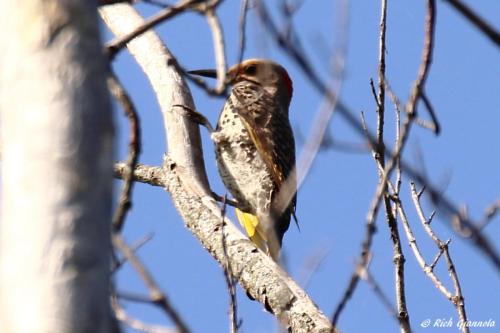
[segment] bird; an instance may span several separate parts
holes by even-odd
[[[218,170],[223,183],[237,202],[236,217],[245,230],[251,241],[260,249],[272,257],[278,263],[284,234],[288,230],[291,218],[295,216],[297,197],[295,169],[295,141],[289,118],[289,108],[293,93],[293,83],[286,69],[277,63],[267,59],[249,59],[231,67],[226,74],[227,84],[232,88],[220,114],[216,127],[211,133],[211,137],[215,144],[215,153]],[[216,70],[193,70],[189,74],[215,78]],[[292,192],[287,195],[279,192],[285,189]],[[283,198],[291,198],[283,202]]]

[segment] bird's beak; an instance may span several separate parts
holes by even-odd
[[[216,70],[212,69],[199,69],[201,70],[197,70],[187,71],[188,74],[195,75],[212,78],[216,78],[217,76]]]
[[[192,75],[196,75],[204,77],[215,78],[217,78],[217,74],[216,70],[212,69],[200,69],[202,70],[197,70],[187,71],[188,74]],[[235,73],[233,70],[229,70],[227,74],[226,75],[226,84],[232,84],[235,78]]]

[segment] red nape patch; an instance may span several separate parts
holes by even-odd
[[[282,74],[283,81],[287,88],[288,92],[290,96],[291,98],[293,94],[293,85],[292,81],[290,77],[285,69],[283,69]]]

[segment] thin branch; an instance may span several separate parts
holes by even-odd
[[[420,125],[421,126],[430,129],[435,135],[439,135],[441,130],[441,127],[436,114],[432,105],[425,91],[424,90],[421,94],[421,100],[423,101],[426,108],[431,118],[431,123],[426,122],[428,121],[422,121],[416,123]]]
[[[473,11],[472,9],[462,2],[458,0],[444,0],[451,5],[471,23],[490,39],[493,43],[500,47],[500,33],[488,23]]]
[[[424,45],[421,63],[419,69],[410,97],[406,105],[406,111],[409,118],[416,114],[416,106],[419,99],[422,95],[427,78],[429,73],[433,55],[435,35],[435,27],[436,7],[435,0],[427,0],[427,10],[425,26],[425,34]]]
[[[483,217],[480,224],[479,229],[483,229],[484,228],[497,216],[498,212],[500,212],[500,200],[497,200],[488,207],[486,209]]]
[[[132,251],[135,253],[143,246],[147,243],[154,237],[154,233],[149,233],[142,238],[135,242],[131,247]],[[126,258],[122,258],[121,260],[117,260],[112,270],[114,272],[118,270],[126,261]]]
[[[405,231],[410,247],[419,265],[423,271],[428,277],[436,287],[447,299],[451,300],[453,295],[443,284],[433,271],[433,269],[443,252],[441,250],[431,265],[427,265],[419,248],[416,240],[409,223],[405,210],[404,210],[401,202],[398,202],[397,205],[398,211],[402,221],[403,227]],[[425,222],[427,220],[424,218]]]
[[[359,282],[360,276],[358,266],[367,269],[370,262],[371,254],[371,248],[373,240],[373,237],[376,231],[376,217],[377,217],[380,205],[378,204],[381,200],[377,200],[377,204],[371,206],[367,214],[365,226],[365,230],[358,262],[355,270],[351,275],[350,279],[341,299],[336,306],[332,316],[332,325],[335,326],[338,321],[341,313],[352,296]],[[362,124],[363,128],[367,130],[364,114],[361,113]],[[377,195],[383,196],[383,192]]]
[[[373,96],[376,103],[378,109],[380,106],[379,101],[376,90],[373,79],[371,77],[369,81],[372,95]]]
[[[394,94],[391,98],[393,101],[395,111],[395,141],[398,142],[401,138],[401,109],[399,106],[399,104],[394,102],[398,100]],[[396,162],[396,187],[394,191],[394,195],[399,196],[400,191],[402,183],[402,176],[401,157]],[[397,209],[396,209],[395,215],[397,215]],[[385,81],[384,81],[384,85],[386,88]]]
[[[382,186],[383,198],[387,221],[393,245],[393,259],[395,267],[395,284],[398,322],[399,322],[401,332],[411,332],[410,326],[409,316],[406,304],[404,270],[405,259],[403,254],[396,217],[392,209],[389,195],[387,189],[387,181],[389,178],[384,176],[385,172],[385,153],[384,132],[385,110],[385,86],[384,82],[386,65],[385,61],[386,47],[387,6],[387,0],[381,0],[381,7],[379,46],[378,85],[378,95],[376,100],[377,108],[377,148],[374,152],[374,157],[375,161],[379,166],[379,186]],[[400,153],[392,157],[391,162],[394,161],[394,167],[400,166]],[[398,144],[402,137],[396,138],[396,147]]]
[[[430,226],[430,224],[432,220],[431,218],[427,219],[420,204],[420,197],[422,193],[419,194],[416,190],[416,186],[414,182],[411,182],[410,184],[412,196],[413,201],[419,218],[423,225],[424,229],[429,236],[436,244],[439,248],[441,242],[440,241]]]
[[[461,287],[455,267],[453,262],[449,253],[448,242],[443,244],[444,253],[446,260],[448,268],[454,287],[455,291],[455,295],[452,301],[456,308],[458,312],[460,322],[465,324],[461,328],[462,333],[468,333],[470,328],[464,323],[467,323],[467,317],[465,309],[465,305],[464,298],[462,294]]]
[[[385,156],[384,133],[384,127],[385,97],[385,87],[384,83],[386,64],[385,60],[386,50],[386,42],[387,0],[381,0],[381,8],[379,40],[379,51],[378,74],[378,95],[376,99],[377,109],[377,138],[378,148],[376,152],[379,156],[376,158],[382,166],[385,166]]]
[[[360,270],[359,275],[371,288],[374,293],[384,306],[391,315],[396,321],[400,322],[400,319],[396,310],[392,304],[387,296],[380,287],[379,285],[367,269],[361,267],[357,268]]]
[[[145,284],[149,291],[152,302],[163,310],[171,319],[179,330],[179,332],[186,333],[190,331],[187,325],[176,310],[171,304],[165,293],[161,291],[161,290],[152,276],[133,251],[124,241],[120,235],[115,233],[112,238],[113,245],[120,250],[129,263],[132,265]]]
[[[180,13],[182,13],[188,8],[199,1],[197,0],[182,0],[176,5],[170,6],[159,12],[144,22],[144,23],[128,33],[123,35],[108,43],[107,42],[106,48],[108,55],[111,60],[115,57],[118,52],[120,51],[133,39],[166,20],[175,16]]]
[[[327,257],[331,253],[331,249],[327,246],[324,245],[319,247],[312,254],[307,257],[302,265],[301,271],[298,280],[299,282],[306,290],[312,278],[317,272]]]
[[[217,2],[210,6],[209,6],[202,12],[205,16],[209,25],[212,34],[214,49],[216,64],[217,80],[215,88],[215,92],[219,94],[226,91],[226,74],[227,70],[225,50],[225,46],[222,29],[218,16],[215,13],[215,7],[220,3]]]
[[[150,333],[178,333],[178,330],[155,325],[147,324],[139,320],[128,315],[124,309],[120,305],[116,299],[113,299],[111,303],[114,312],[117,319],[133,329],[141,332]]]
[[[433,261],[429,266],[430,271],[431,270],[434,270],[435,267],[442,256],[444,251],[443,249],[440,249],[436,256],[435,257]]]
[[[237,333],[240,325],[239,325],[237,313],[237,306],[236,287],[232,268],[230,262],[228,258],[226,241],[224,231],[225,222],[224,219],[226,215],[226,195],[224,198],[221,209],[221,239],[223,251],[225,256],[225,260],[223,263],[223,268],[226,285],[228,290],[229,298],[229,303],[230,333]]]
[[[136,293],[130,292],[118,291],[120,292],[116,292],[116,294],[117,298],[122,299],[128,301],[139,303],[154,304],[152,300],[149,295],[144,295]]]
[[[454,286],[455,295],[451,295],[448,291],[445,295],[443,288],[438,288],[454,305],[459,316],[460,322],[465,323],[467,322],[467,317],[465,309],[464,299],[456,270],[450,255],[448,245],[450,241],[442,242],[435,234],[430,225],[430,220],[426,219],[421,206],[418,193],[415,184],[411,182],[411,195],[420,220],[425,230],[429,236],[435,243],[440,250],[444,254],[448,266],[448,270]],[[461,329],[463,333],[469,333],[468,325],[463,325]],[[432,266],[427,270],[431,272],[433,268],[437,259],[435,259]]]
[[[131,202],[131,198],[133,187],[133,170],[134,170],[138,160],[141,148],[141,142],[140,121],[135,107],[130,97],[125,90],[123,86],[111,69],[108,78],[108,86],[111,93],[117,101],[119,101],[129,121],[129,130],[130,132],[128,154],[125,170],[123,177],[124,182],[119,199],[118,206],[113,216],[112,222],[113,232],[120,232],[123,226],[127,212],[129,211],[132,205]]]
[[[239,50],[237,59],[237,63],[241,63],[243,59],[244,53],[246,46],[246,19],[248,11],[248,0],[242,0],[241,3],[240,15],[239,20],[239,25],[238,29],[239,33]]]

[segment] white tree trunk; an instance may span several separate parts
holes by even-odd
[[[14,1],[0,0],[0,102],[2,155],[1,170],[0,273],[0,332],[16,333],[43,332],[110,332],[112,327],[109,302],[110,217],[113,144],[113,131],[110,105],[105,80],[106,68],[100,45],[95,2],[84,0],[29,0]]]

